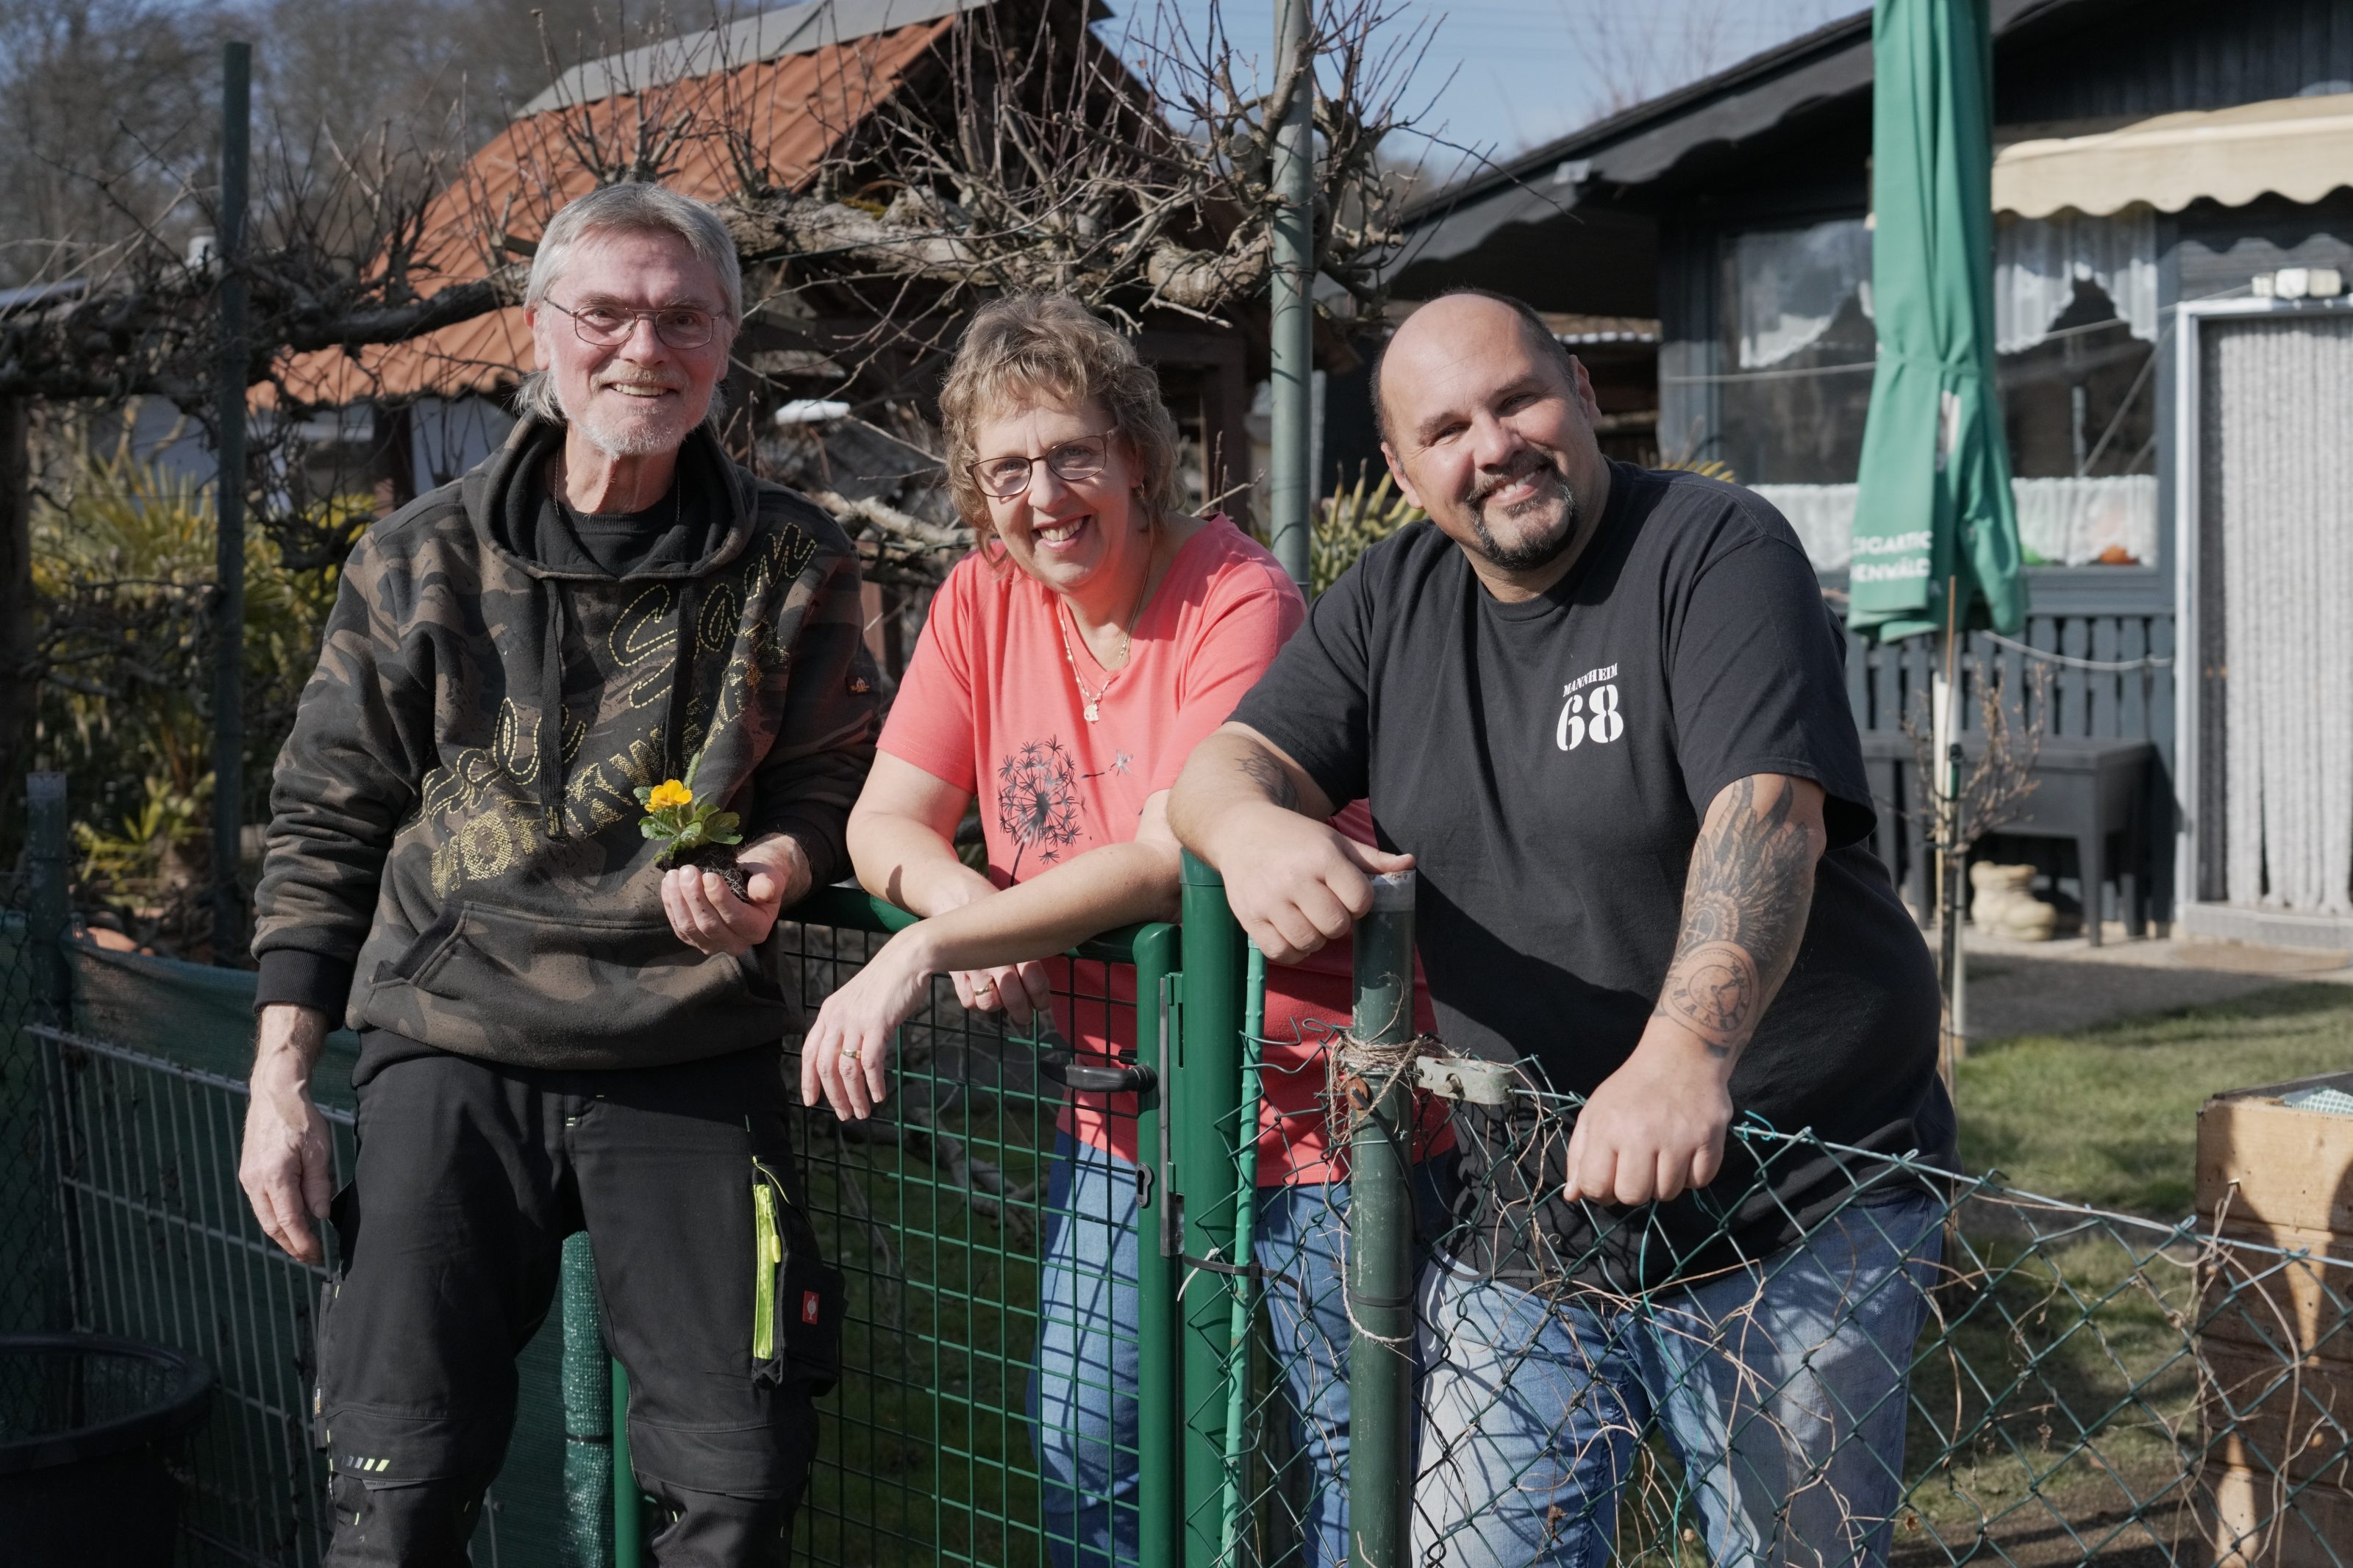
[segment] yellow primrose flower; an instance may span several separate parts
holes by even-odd
[[[691,805],[693,799],[691,790],[678,779],[669,779],[657,785],[651,790],[648,803],[650,809]]]

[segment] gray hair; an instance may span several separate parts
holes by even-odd
[[[565,205],[552,218],[534,252],[524,300],[525,308],[537,305],[558,279],[578,243],[595,233],[666,233],[681,238],[719,280],[728,321],[740,324],[744,313],[741,269],[733,239],[716,210],[711,205],[652,183],[630,182],[606,186]],[[543,368],[524,376],[516,392],[517,413],[548,422],[562,423],[565,418],[551,378]],[[705,423],[716,431],[723,411],[723,394],[716,387]]]

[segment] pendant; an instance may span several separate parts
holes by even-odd
[[[1100,715],[1097,698],[1088,697],[1083,704],[1083,716],[1086,721],[1091,723],[1099,721]]]

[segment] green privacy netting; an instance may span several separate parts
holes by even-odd
[[[26,1279],[57,1277],[73,1324],[188,1349],[216,1368],[225,1398],[192,1447],[185,1554],[194,1563],[317,1563],[327,1542],[322,1468],[311,1441],[311,1323],[323,1271],[292,1263],[259,1237],[235,1182],[250,1047],[253,976],[71,942],[71,1017],[49,1021],[17,1001],[1,1019],[25,1092],[0,1104],[9,1134],[31,1151],[62,1141],[64,1171],[26,1163],[0,1196],[56,1223],[21,1232]],[[944,983],[939,1001],[906,1030],[892,1107],[879,1121],[848,1129],[813,1114],[797,1131],[803,1180],[825,1247],[851,1282],[844,1388],[821,1404],[822,1449],[797,1528],[796,1560],[847,1564],[1043,1562],[1050,1551],[1039,1523],[1040,1470],[1026,1402],[1039,1327],[1039,1241],[1058,1217],[1046,1187],[1062,1090],[1035,1072],[1036,1045],[957,1006]],[[584,1237],[568,1243],[559,1304],[522,1357],[517,1426],[472,1548],[477,1564],[594,1568],[615,1560],[609,1411]],[[1071,961],[1061,985],[1065,1015],[1098,1033],[1116,1016],[1155,1030],[1171,932],[1142,973],[1131,938],[1091,944]],[[897,916],[856,894],[820,895],[842,924],[786,926],[781,954],[805,995],[820,997],[863,962]],[[353,1038],[336,1035],[313,1085],[335,1131],[339,1171],[350,1167]],[[26,944],[1,926],[0,977]],[[42,1323],[37,1289],[26,1323]]]
[[[253,974],[70,943],[73,1033],[121,1054],[49,1052],[48,1121],[63,1113],[76,1149],[73,1245],[64,1248],[75,1305],[69,1327],[147,1340],[201,1356],[220,1378],[223,1396],[192,1447],[187,1552],[197,1563],[315,1563],[323,1550],[323,1472],[310,1439],[311,1324],[324,1271],[304,1268],[265,1244],[245,1213],[235,1176],[243,1079],[251,1063]],[[554,1311],[519,1361],[519,1415],[505,1464],[475,1535],[475,1562],[488,1568],[568,1568],[558,1552],[569,1510],[563,1482],[562,1313]],[[349,1171],[354,1037],[337,1032],[313,1081],[318,1100],[335,1124],[339,1172]],[[8,1072],[42,1073],[42,1054],[20,1047],[8,1056]],[[44,1142],[37,1103],[30,1137]]]

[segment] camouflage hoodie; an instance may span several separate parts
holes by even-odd
[[[527,421],[481,466],[368,530],[346,564],[320,658],[276,768],[255,948],[263,963],[263,999],[333,999],[348,985],[348,1023],[478,1058],[540,1067],[628,1068],[707,1057],[779,1037],[794,1021],[769,953],[705,957],[670,931],[634,788],[676,776],[702,751],[696,790],[742,814],[746,840],[775,831],[798,837],[821,885],[845,872],[845,818],[872,759],[877,682],[860,637],[860,581],[853,548],[835,521],[806,499],[736,468],[701,430],[681,453],[681,486],[692,475],[714,500],[700,538],[689,528],[622,579],[607,576],[547,525],[543,472],[563,441],[562,428]]]

